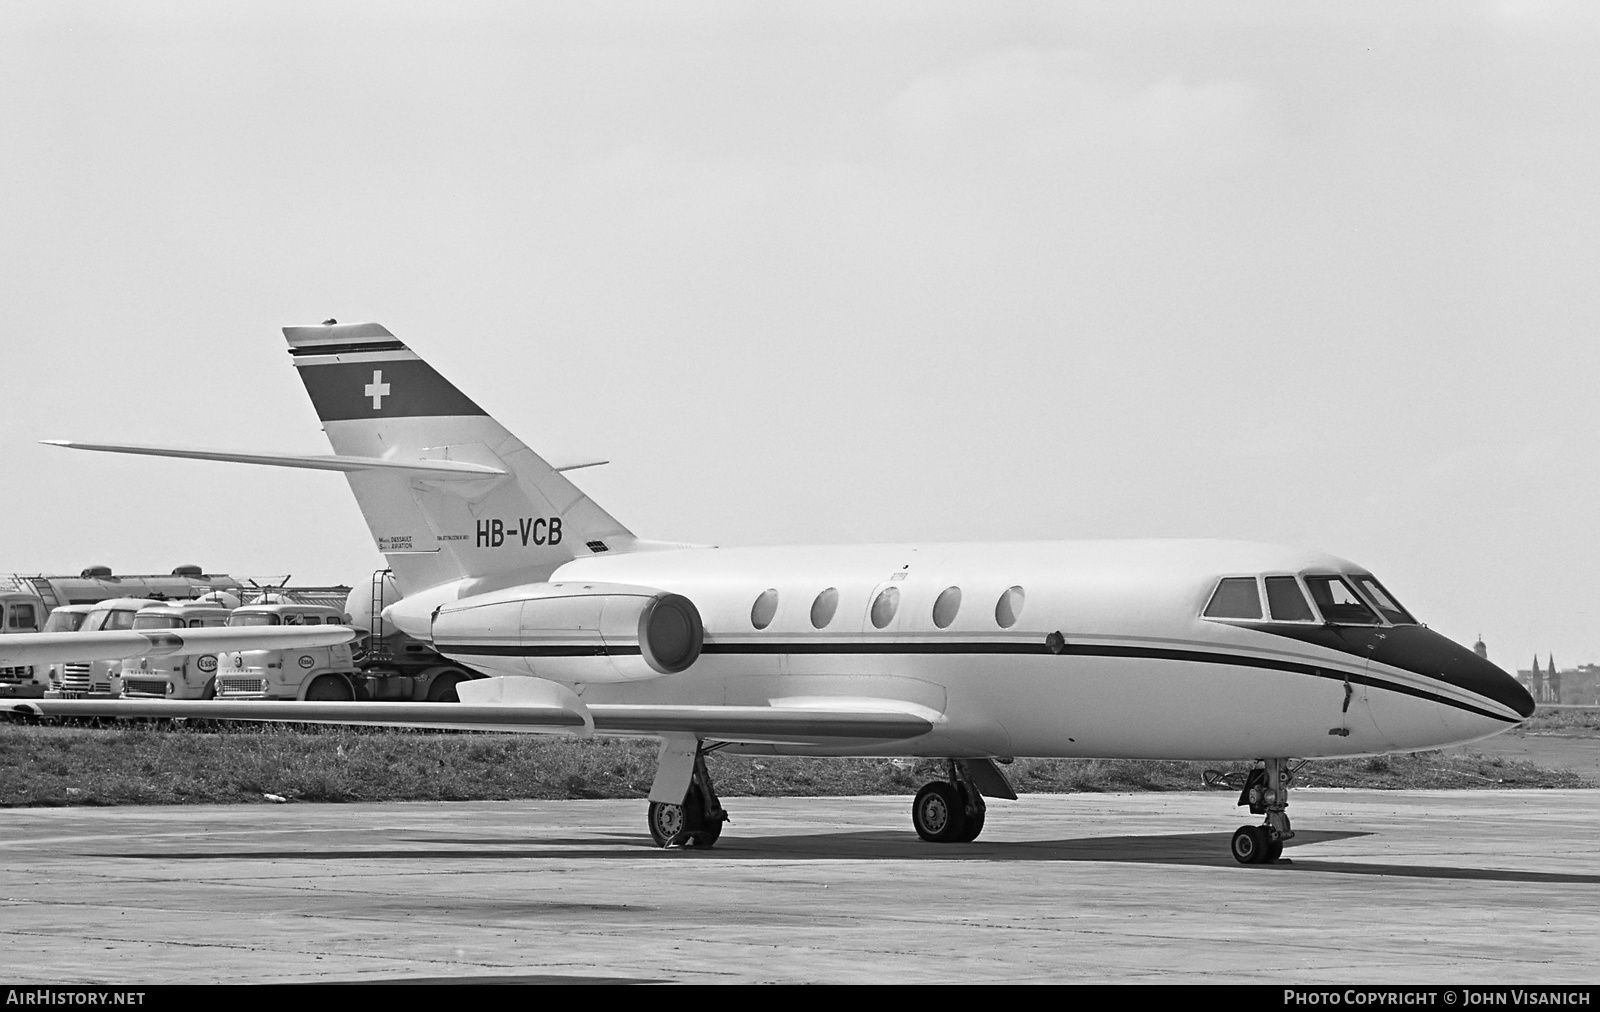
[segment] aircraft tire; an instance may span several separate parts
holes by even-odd
[[[713,847],[719,838],[723,823],[718,822],[691,834],[691,841],[694,846],[701,847]]]
[[[986,819],[986,811],[981,809],[975,814],[965,814],[963,831],[956,842],[968,843],[976,840],[983,830]]]
[[[682,805],[650,802],[647,816],[648,828],[657,847],[665,848],[673,844],[706,847],[713,846],[719,838],[722,826],[720,821],[710,825],[693,825],[696,820],[690,813],[699,811],[703,807],[699,786],[692,785]]]
[[[913,801],[912,818],[914,827],[921,838],[930,842],[959,842],[966,828],[965,805],[959,791],[954,785],[944,781],[934,781],[921,788]]]
[[[664,848],[681,832],[683,820],[683,806],[654,802],[650,802],[647,814],[647,823],[652,838],[656,846]]]
[[[1269,840],[1261,863],[1276,863],[1281,857],[1284,845],[1283,840],[1276,833],[1268,832]]]
[[[1238,828],[1233,835],[1231,843],[1231,852],[1236,861],[1241,864],[1253,864],[1262,863],[1267,853],[1268,843],[1265,830],[1257,826],[1243,826]]]

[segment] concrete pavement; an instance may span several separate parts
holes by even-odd
[[[661,852],[649,845],[642,802],[604,801],[18,809],[0,810],[0,963],[13,983],[137,983],[427,980],[783,982],[1096,981],[1319,983],[1593,983],[1600,974],[1600,793],[1584,791],[1379,792],[1297,789],[1291,810],[1298,833],[1280,866],[1239,867],[1227,853],[1230,832],[1249,819],[1227,794],[1037,795],[991,804],[985,835],[974,845],[925,845],[909,827],[909,798],[725,799],[734,819],[714,850]]]

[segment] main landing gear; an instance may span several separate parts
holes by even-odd
[[[1248,806],[1251,813],[1266,816],[1261,826],[1245,825],[1234,832],[1231,843],[1232,856],[1241,864],[1270,864],[1280,859],[1285,842],[1294,836],[1287,813],[1288,795],[1300,766],[1290,768],[1288,759],[1268,759],[1263,765],[1250,771],[1237,802],[1237,806]]]
[[[656,845],[664,848],[687,847],[712,847],[718,839],[723,825],[730,818],[721,806],[705,762],[705,756],[721,744],[709,747],[697,746],[691,783],[681,804],[650,803],[647,818],[649,830]]]
[[[951,759],[949,763],[949,780],[928,783],[918,791],[912,806],[912,822],[921,839],[932,842],[971,842],[979,836],[985,823],[986,806],[965,761]]]

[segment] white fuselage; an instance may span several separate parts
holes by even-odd
[[[592,555],[561,565],[548,582],[635,585],[684,595],[698,608],[706,629],[702,656],[682,672],[618,682],[604,657],[452,658],[495,673],[526,673],[571,685],[584,702],[719,705],[895,701],[938,718],[933,732],[904,742],[861,747],[757,746],[764,751],[806,754],[1112,757],[1203,759],[1335,756],[1424,749],[1475,740],[1503,730],[1526,716],[1505,701],[1434,676],[1425,664],[1386,663],[1359,649],[1308,642],[1254,625],[1201,617],[1222,576],[1362,572],[1362,568],[1328,555],[1246,542],[1146,540],[702,549]],[[1360,630],[1369,639],[1429,637],[1430,649],[1462,649],[1416,626]],[[952,586],[959,589],[961,604],[944,629],[935,623],[935,601]],[[820,629],[813,623],[813,604],[830,587],[838,592],[834,616]],[[1341,632],[1317,620],[1288,631],[1339,645]],[[751,610],[767,590],[776,590],[777,604],[765,628],[756,629]],[[872,604],[886,587],[899,590],[893,616],[872,616]]]

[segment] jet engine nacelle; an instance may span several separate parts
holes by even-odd
[[[610,682],[649,679],[686,670],[699,658],[704,640],[703,622],[695,605],[687,597],[653,588],[614,584],[567,582],[529,585],[457,599],[439,607],[432,620],[431,635],[436,650],[477,667],[505,674],[533,675],[564,682]]]

